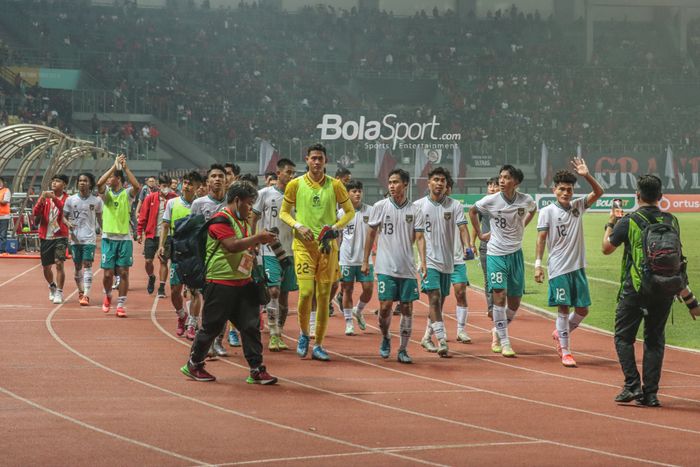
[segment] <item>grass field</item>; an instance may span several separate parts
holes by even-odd
[[[588,266],[586,270],[589,281],[592,303],[589,314],[584,323],[603,329],[613,331],[616,302],[623,250],[622,246],[610,256],[604,256],[601,252],[601,243],[604,225],[607,219],[607,214],[599,213],[587,213],[584,217],[584,227]],[[675,301],[673,307],[673,311],[666,328],[666,343],[700,350],[700,320],[694,322],[689,314],[685,305]],[[677,214],[680,223],[684,254],[689,259],[688,271],[691,288],[696,287],[696,294],[700,293],[700,259],[697,254],[700,250],[700,214],[685,214]],[[527,227],[524,240],[523,249],[526,265],[525,294],[522,301],[550,310],[556,310],[547,306],[547,283],[539,284],[534,281],[534,264],[537,219],[533,219],[532,223]],[[475,285],[483,286],[483,276],[478,261],[469,261],[468,266],[470,282]]]

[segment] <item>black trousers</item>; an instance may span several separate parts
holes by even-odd
[[[204,304],[202,312],[202,326],[198,331],[192,346],[190,358],[193,363],[197,364],[205,361],[209,349],[215,339],[219,335],[227,320],[231,321],[239,331],[241,335],[243,353],[251,369],[259,367],[263,361],[259,310],[254,293],[249,285],[237,287],[211,283],[206,286],[203,296]]]
[[[656,394],[658,390],[664,356],[665,336],[665,327],[674,297],[650,297],[637,293],[627,284],[622,293],[616,309],[615,332],[615,344],[618,357],[625,379],[625,388],[635,391],[643,385],[644,394]],[[642,321],[644,321],[644,352],[642,366],[642,379],[637,368],[634,347],[637,332]]]

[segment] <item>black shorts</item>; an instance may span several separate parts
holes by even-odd
[[[64,262],[66,258],[66,251],[68,247],[68,238],[55,238],[57,239],[46,240],[40,239],[40,254],[42,266],[49,266],[54,264],[58,261]]]
[[[144,253],[143,251],[144,257],[148,260],[153,260],[155,257],[159,248],[159,237],[155,237],[153,238],[146,238],[144,246]]]

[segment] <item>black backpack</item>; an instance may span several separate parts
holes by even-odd
[[[662,212],[663,222],[658,222],[657,218],[653,216],[647,217],[639,212],[634,212],[630,216],[642,231],[642,249],[644,257],[640,272],[632,260],[632,264],[641,279],[641,291],[649,295],[675,296],[687,285],[686,260],[682,253],[682,247],[679,233],[675,225],[673,215]]]
[[[210,225],[218,223],[228,223],[227,219],[220,216],[213,217],[207,222],[202,214],[188,216],[176,221],[171,246],[171,257],[177,273],[182,283],[192,289],[202,289],[206,283],[206,272],[208,264],[213,254],[205,259],[208,230]]]

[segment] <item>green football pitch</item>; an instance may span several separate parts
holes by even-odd
[[[622,246],[610,256],[604,256],[601,251],[603,228],[609,215],[600,213],[587,213],[584,217],[584,230],[586,246],[587,264],[586,272],[589,280],[592,302],[589,314],[583,323],[602,329],[612,331],[614,327],[615,308],[621,268]],[[688,270],[690,285],[700,295],[700,253],[700,214],[677,214],[681,227],[681,237],[684,253],[688,260]],[[684,304],[675,301],[666,329],[666,340],[667,344],[691,348],[700,349],[700,320],[693,321]],[[525,292],[523,302],[552,311],[557,311],[547,305],[547,283],[539,284],[534,281],[534,263],[537,219],[535,218],[526,229],[523,246],[523,251],[526,264]],[[483,275],[478,261],[468,261],[469,280],[474,285],[483,286]],[[642,337],[641,326],[639,336]]]

